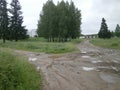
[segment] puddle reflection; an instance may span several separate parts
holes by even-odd
[[[82,56],[82,58],[90,58],[90,56]]]
[[[105,82],[110,83],[117,83],[120,79],[116,76],[111,75],[102,73],[101,75],[100,73],[101,80],[102,78]]]
[[[81,68],[85,71],[90,71],[95,70],[95,67],[83,67]]]
[[[29,58],[29,61],[37,61],[37,58]]]

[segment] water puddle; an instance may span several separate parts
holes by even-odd
[[[112,69],[108,66],[99,66],[96,68],[101,69]]]
[[[120,63],[116,60],[113,60],[114,63]]]
[[[97,66],[98,71],[101,70],[111,70],[112,71],[113,70],[117,72],[119,71],[117,67],[109,66]]]
[[[83,67],[81,68],[85,71],[91,71],[95,70],[95,67]]]
[[[102,73],[103,74],[100,74],[101,79],[108,83],[117,83],[120,79],[120,78],[116,77],[118,76],[106,74]]]
[[[94,64],[103,62],[99,60],[97,61],[90,61]]]
[[[90,56],[82,56],[82,58],[90,58]]]
[[[37,61],[37,58],[29,58],[29,61]]]
[[[39,65],[37,68],[38,72],[40,69]]]
[[[112,66],[112,69],[118,72],[119,70],[115,67]]]
[[[82,54],[86,54],[88,52],[81,52]]]

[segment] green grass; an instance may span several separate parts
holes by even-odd
[[[71,42],[75,44],[81,43],[82,41],[82,39],[73,39]]]
[[[80,42],[80,40],[76,40],[75,42],[75,40],[71,42],[63,43],[59,43],[55,42],[57,43],[53,42],[55,43],[51,42],[47,42],[45,39],[41,38],[30,38],[30,39],[22,41],[14,42],[7,41],[5,44],[0,41],[0,47],[7,48],[15,49],[28,51],[39,52],[54,53],[63,53],[75,51],[77,50],[75,43],[76,42]]]
[[[32,38],[25,40],[16,42],[6,41],[5,45],[0,39],[0,90],[41,90],[42,86],[42,79],[40,75],[36,70],[35,67],[22,57],[18,56],[16,56],[13,54],[11,49],[25,50],[28,51],[38,52],[55,53],[64,53],[68,52],[77,51],[77,49],[76,44],[81,42],[82,41],[78,39],[76,40],[72,40],[71,42],[63,43],[59,43],[47,42],[45,39],[41,38]]]
[[[117,49],[120,50],[120,38],[113,38],[109,39],[91,39],[93,40],[89,41],[95,45],[102,47],[107,48]]]
[[[42,86],[41,82],[42,80],[40,74],[36,71],[35,67],[26,60],[25,59],[21,57],[15,56],[13,54],[9,54],[11,53],[7,50],[7,53],[4,49],[4,51],[0,49],[0,90],[41,90]]]

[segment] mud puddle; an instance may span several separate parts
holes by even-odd
[[[81,68],[85,71],[92,71],[96,69],[95,67],[83,67]]]
[[[114,84],[119,82],[120,80],[120,79],[117,75],[113,74],[115,75],[112,74],[102,73],[100,75],[101,79],[108,83],[112,83],[111,84],[113,83]]]
[[[37,61],[37,58],[31,58],[31,57],[27,60],[32,61],[34,61],[32,62]]]
[[[95,61],[94,59],[93,61],[90,61],[94,64],[99,63],[104,62],[100,60]]]
[[[83,58],[92,58],[90,56],[84,55],[85,56],[80,56]]]
[[[81,52],[64,54],[60,55],[40,53],[26,52],[21,52],[23,51],[17,52],[17,53],[21,55],[25,55],[28,59],[28,61],[29,61],[35,65],[37,70],[42,72],[44,76],[44,84],[43,82],[44,87],[43,90],[120,90],[120,61],[118,58],[120,58],[120,53],[117,51],[106,49],[101,48],[94,46],[93,45],[89,43],[90,42],[86,40],[81,43],[77,45]]]

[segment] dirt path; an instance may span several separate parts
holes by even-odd
[[[76,46],[82,51],[80,52],[65,54],[51,54],[39,53],[27,52],[19,51],[15,51],[15,53],[26,56],[30,62],[36,65],[37,70],[41,70],[43,73],[45,79],[44,86],[44,90],[120,90],[120,52],[115,50],[105,49],[104,49],[94,46],[87,41],[85,41],[81,43]]]

